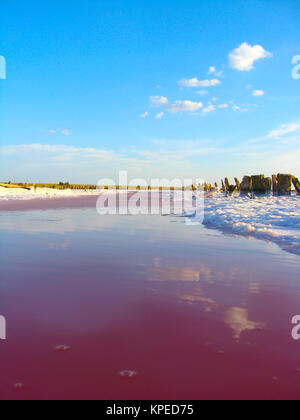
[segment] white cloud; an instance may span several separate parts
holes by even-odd
[[[194,112],[198,110],[203,107],[203,103],[201,102],[195,102],[187,100],[182,100],[184,101],[179,100],[177,101],[176,101],[172,104],[168,105],[166,109],[170,112],[173,113],[181,112],[186,111]]]
[[[162,119],[164,115],[164,112],[161,112],[157,114],[155,118],[158,119]]]
[[[226,104],[221,104],[218,106],[220,109],[224,109],[228,108],[229,105],[225,103]]]
[[[11,155],[20,154],[20,155],[37,153],[44,154],[50,156],[55,160],[69,160],[77,158],[89,158],[108,160],[116,160],[121,156],[113,152],[102,149],[90,148],[86,148],[63,145],[32,144],[25,144],[21,145],[12,146],[6,146],[0,147],[0,154]]]
[[[300,124],[292,123],[290,124],[284,124],[279,127],[279,129],[274,130],[270,131],[266,137],[266,138],[271,139],[279,139],[284,136],[295,132],[299,130],[300,130]]]
[[[203,109],[203,113],[206,114],[210,113],[211,112],[215,111],[215,109],[214,105],[211,104],[209,105]]]
[[[187,87],[198,87],[200,86],[200,82],[197,78],[193,78],[191,79],[183,79],[178,82],[180,86]]]
[[[191,142],[187,141],[175,142],[170,142],[161,142],[163,147],[158,149],[148,150],[144,150],[134,149],[133,151],[136,155],[148,160],[155,162],[160,162],[177,161],[181,159],[185,159],[192,158],[195,156],[206,155],[211,155],[218,149],[213,145],[210,146],[202,144],[206,141],[195,141]]]
[[[240,71],[249,71],[253,69],[255,61],[260,60],[258,59],[268,58],[272,57],[272,54],[264,49],[261,45],[252,46],[246,43],[242,43],[239,47],[229,53],[229,60],[231,67]]]
[[[251,108],[252,107],[257,105],[250,104],[247,104],[237,105],[233,103],[232,108],[236,113],[238,111],[242,113],[249,112]]]
[[[157,97],[150,97],[150,100],[153,105],[158,108],[162,108],[166,111],[170,113],[187,112],[194,112],[198,110],[203,107],[203,103],[201,102],[195,102],[188,100],[178,100],[173,103],[169,103],[168,99],[169,98],[156,96]],[[158,114],[157,113],[156,118],[162,118],[164,114],[162,112]]]
[[[224,72],[222,71],[217,71],[216,67],[212,66],[210,67],[209,68],[209,69],[207,73],[209,75],[213,74],[218,77],[221,77],[222,76]]]
[[[154,106],[159,107],[168,104],[168,98],[161,96],[151,96],[150,99],[151,102]]]
[[[57,128],[59,129],[52,129],[47,132],[52,135],[55,134],[61,134],[67,136],[71,136],[72,134],[73,133],[69,130],[67,129],[63,129]]]
[[[197,94],[201,95],[205,95],[208,94],[208,91],[206,90],[201,90],[197,92]]]
[[[181,86],[190,88],[193,87],[210,87],[219,85],[221,82],[220,80],[216,79],[207,80],[203,80],[201,81],[196,78],[191,78],[193,79],[182,79],[182,80],[178,82]]]
[[[254,90],[252,93],[253,96],[258,97],[260,96],[264,96],[265,92],[262,90]]]
[[[279,128],[272,130],[266,135],[265,136],[250,140],[250,143],[255,143],[262,142],[268,140],[280,140],[289,135],[290,134],[296,133],[299,131],[300,133],[300,124],[296,123],[291,123],[289,124],[282,124]],[[300,139],[296,139],[296,143],[298,143]]]
[[[72,132],[71,131],[67,129],[64,129],[60,132],[64,135],[67,136],[71,136],[72,134]]]
[[[142,119],[143,117],[143,119],[148,117],[149,116],[149,112],[146,112],[142,114],[141,117]]]
[[[190,79],[182,79],[182,80],[178,82],[180,86],[187,87],[198,87],[200,86],[200,82],[197,78],[194,78]]]
[[[217,79],[215,79],[207,80],[209,79],[201,81],[199,86],[204,87],[209,87],[216,86],[222,83],[221,82],[221,81]]]

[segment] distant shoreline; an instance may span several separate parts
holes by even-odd
[[[147,187],[136,185],[138,186],[114,185],[101,185],[69,184],[68,183],[62,184],[52,184],[42,183],[44,184],[36,183],[16,183],[18,182],[10,183],[6,183],[0,182],[0,187],[10,189],[16,188],[32,189],[36,188],[41,189],[49,189],[61,191],[65,191],[69,190],[76,191],[100,191],[104,190],[137,191],[144,191],[151,190],[155,191],[164,190],[170,190],[170,188],[165,186],[147,186]],[[171,190],[182,190],[182,188],[171,187]]]

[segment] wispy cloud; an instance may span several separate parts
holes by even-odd
[[[244,113],[250,111],[250,108],[256,106],[253,104],[246,104],[238,105],[232,102],[231,101],[233,111],[238,112]]]
[[[171,145],[164,148],[158,146],[150,145],[148,150],[140,150],[133,146],[125,151],[117,151],[92,148],[81,148],[63,145],[49,145],[35,144],[13,145],[0,147],[0,154],[4,159],[5,164],[1,165],[0,172],[2,178],[16,180],[31,180],[35,183],[37,179],[46,182],[58,182],[64,179],[71,182],[84,183],[96,183],[102,178],[113,177],[117,180],[119,169],[127,170],[130,177],[137,177],[149,179],[155,177],[168,178],[172,179],[177,177],[198,176],[199,168],[195,160],[195,156],[213,155],[215,147],[206,145],[202,146],[200,142],[190,147],[185,143],[180,145],[180,141],[177,146]]]
[[[163,96],[151,96],[150,99],[151,104],[156,107],[159,107],[164,106],[168,104],[168,98]]]
[[[71,131],[67,129],[64,129],[60,132],[64,135],[67,136],[71,136],[72,134],[72,132]]]
[[[281,125],[278,129],[270,131],[266,137],[266,138],[273,139],[278,139],[282,138],[282,137],[300,130],[300,124],[294,123],[290,123],[292,124],[285,124]]]
[[[63,156],[65,160],[67,156],[70,158],[80,157],[82,158],[86,157],[98,159],[104,159],[108,160],[115,159],[119,159],[120,155],[114,152],[102,149],[77,147],[65,145],[58,145],[36,144],[25,144],[21,145],[11,145],[0,147],[0,153],[6,155],[10,155],[21,154],[24,156],[25,154],[40,153],[47,155],[56,159]]]
[[[47,132],[52,135],[57,134],[61,134],[65,136],[71,136],[72,134],[71,130],[67,129],[63,129],[57,128],[59,129],[51,129]]]
[[[208,93],[208,91],[206,90],[199,90],[197,93],[197,94],[202,95],[207,95]]]
[[[262,90],[254,90],[252,93],[253,96],[256,97],[264,96],[265,92]]]
[[[170,113],[189,112],[194,112],[198,110],[203,107],[203,103],[201,102],[195,102],[188,100],[178,100],[172,103],[169,103],[169,99],[165,97],[154,96],[150,97],[150,102],[151,102],[153,106],[162,108],[166,111]],[[161,117],[162,117],[164,113],[161,113],[157,115]]]
[[[228,140],[205,139],[193,140],[152,140],[144,150],[134,146],[126,150],[117,151],[98,148],[80,147],[64,145],[30,144],[1,146],[0,153],[3,157],[0,171],[1,177],[15,179],[36,181],[38,179],[48,182],[55,182],[65,179],[72,182],[85,183],[96,183],[101,178],[109,176],[116,177],[120,168],[128,171],[131,177],[139,176],[147,179],[155,177],[173,177],[202,176],[212,182],[228,173],[240,177],[248,173],[255,173],[258,167],[267,174],[271,174],[275,171],[281,172],[285,171],[292,172],[299,176],[299,161],[300,157],[299,140],[300,124],[283,124],[276,129],[272,130],[258,141],[243,139],[239,142],[234,144]]]
[[[258,60],[265,58],[269,58],[273,56],[270,52],[266,51],[261,45],[252,46],[247,43],[243,43],[237,48],[230,52],[229,57],[230,66],[235,69],[241,71],[251,71],[254,67],[254,63]]]
[[[209,75],[213,74],[214,75],[217,77],[221,77],[224,73],[224,71],[223,70],[219,71],[215,68],[217,67],[212,66],[210,67],[209,68],[209,69],[207,73]]]
[[[282,124],[279,128],[272,130],[264,136],[251,140],[251,143],[255,143],[262,142],[268,140],[280,140],[291,134],[300,132],[300,124],[296,123],[290,123],[288,124]]]
[[[172,113],[184,112],[188,111],[190,112],[194,112],[202,108],[203,107],[203,103],[201,102],[195,102],[188,100],[178,100],[171,104],[167,107],[167,110]]]
[[[205,88],[216,86],[222,83],[221,82],[219,79],[211,79],[201,80],[201,81],[196,78],[191,78],[193,79],[183,79],[178,82],[180,86],[189,88],[196,87],[207,87]]]
[[[203,108],[203,111],[201,111],[205,114],[211,113],[211,112],[215,111],[215,106],[211,104],[210,103],[207,107]]]

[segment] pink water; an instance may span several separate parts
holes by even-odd
[[[300,312],[300,257],[282,251],[275,244],[226,236],[199,226],[185,226],[180,219],[155,216],[97,216],[94,207],[10,212],[0,212],[0,313],[7,319],[7,341],[0,341],[0,399],[126,399],[298,399],[300,395],[300,342],[291,339],[291,318]]]

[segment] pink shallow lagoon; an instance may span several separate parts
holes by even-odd
[[[0,213],[0,312],[7,320],[7,341],[0,341],[0,396],[2,400],[33,399],[300,399],[300,342],[292,339],[292,317],[300,313],[300,257],[262,240],[225,235],[218,231],[201,226],[186,225],[182,218],[154,216],[98,216],[94,205],[64,203],[56,208],[3,209]]]

